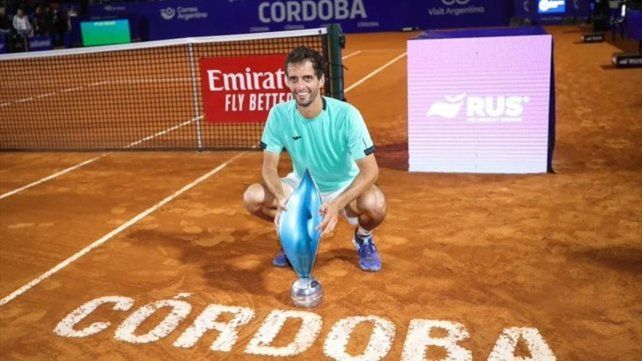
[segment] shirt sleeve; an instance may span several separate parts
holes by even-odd
[[[348,117],[347,121],[348,125],[347,133],[348,141],[348,149],[351,155],[352,159],[357,160],[361,159],[370,154],[374,153],[375,147],[361,114],[356,108],[352,108],[348,113]]]
[[[267,122],[264,128],[263,132],[259,146],[264,150],[274,153],[281,153],[284,147],[284,145],[279,134],[277,124],[277,117],[276,119],[274,108],[272,108],[269,113]]]

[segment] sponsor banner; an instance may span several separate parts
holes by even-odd
[[[414,19],[414,10],[418,3],[418,0],[392,3],[388,1],[362,0],[294,0],[278,1],[257,0],[245,2],[249,7],[249,12],[255,11],[257,17],[248,19],[254,24],[249,31],[270,31],[289,30],[320,27],[332,23],[340,23],[344,32],[357,32],[395,30],[399,30],[406,26],[416,26]]]
[[[139,23],[132,30],[133,38],[138,30],[143,40],[155,40],[181,37],[292,30],[321,27],[331,23],[340,23],[344,32],[394,31],[406,28],[444,28],[494,26],[507,25],[511,16],[511,0],[447,0],[415,0],[391,2],[383,0],[238,0],[218,1],[196,0],[172,0],[160,2],[129,2],[90,6],[89,13],[93,19],[128,18]]]
[[[29,37],[29,51],[36,51],[49,50],[53,49],[52,38],[48,35],[41,35]]]
[[[419,14],[419,27],[428,29],[449,28],[479,27],[488,26],[507,26],[510,18],[510,0],[427,0],[418,2],[417,14]]]
[[[276,104],[292,99],[286,83],[285,72],[283,68],[286,54],[273,55],[230,57],[223,57],[201,58],[200,63],[201,82],[206,121],[212,123],[234,123],[265,122],[270,109]]]
[[[492,29],[487,37],[460,37],[455,31],[449,39],[442,34],[432,39],[417,39],[408,41],[409,156],[410,171],[489,173],[535,173],[547,171],[551,93],[552,36],[546,34],[536,35],[498,36],[497,29]],[[507,35],[516,30],[503,29]],[[479,36],[485,31],[477,30]]]
[[[89,7],[89,14],[92,19],[127,18],[139,20],[138,27],[143,40],[155,40],[186,37],[291,30],[321,27],[331,23],[339,23],[345,32],[355,32],[399,30],[406,26],[416,26],[415,11],[420,2],[416,0],[391,4],[382,0],[291,0],[271,1],[267,0],[221,1],[195,0],[172,0],[174,1],[113,3],[106,5],[94,5]]]

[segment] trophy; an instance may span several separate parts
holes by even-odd
[[[320,231],[316,229],[322,218],[318,211],[321,204],[321,196],[308,170],[307,169],[301,181],[288,200],[286,206],[288,210],[281,213],[278,231],[282,247],[288,259],[298,278],[291,286],[291,299],[295,306],[309,308],[315,307],[321,303],[323,295],[323,289],[320,283],[313,278],[311,274],[317,254],[320,236]]]

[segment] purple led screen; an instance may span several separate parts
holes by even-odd
[[[527,36],[409,40],[408,46],[409,171],[485,173],[538,173],[547,171],[547,158],[552,37],[548,35],[531,35]]]

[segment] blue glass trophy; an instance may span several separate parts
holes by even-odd
[[[321,204],[321,196],[308,170],[307,169],[301,181],[288,200],[286,206],[288,210],[281,213],[278,232],[282,247],[288,259],[298,278],[291,286],[291,298],[295,306],[309,308],[315,307],[321,303],[323,295],[323,289],[320,283],[313,278],[311,273],[316,259],[320,236],[320,231],[316,229],[322,218],[318,211]]]

